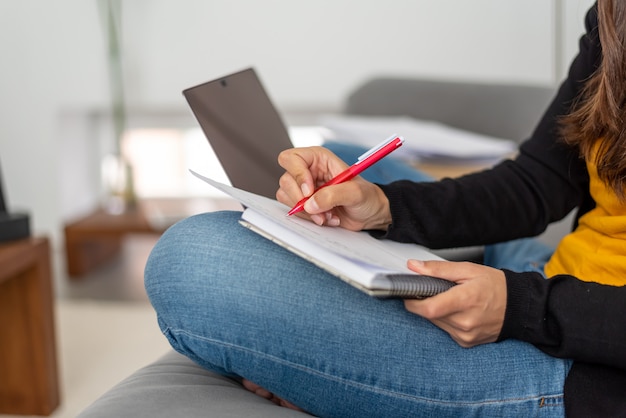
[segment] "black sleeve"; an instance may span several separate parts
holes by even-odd
[[[392,223],[384,237],[403,242],[414,242],[432,248],[440,248],[487,244],[541,234],[550,223],[563,218],[576,207],[586,210],[593,206],[588,190],[589,180],[585,165],[577,150],[562,144],[557,135],[558,117],[568,113],[584,82],[598,67],[601,55],[597,26],[597,11],[594,6],[588,13],[586,19],[587,32],[581,37],[579,54],[571,65],[568,77],[561,85],[555,97],[529,139],[520,146],[519,155],[515,160],[506,161],[489,170],[455,179],[447,179],[431,183],[416,183],[401,181],[381,186],[391,203]]]
[[[566,378],[564,391],[567,417],[624,416],[626,405],[626,322],[626,286],[616,287],[581,281],[571,276],[562,275],[547,279],[537,273],[515,273],[505,270],[507,286],[507,305],[504,322],[498,341],[513,338],[531,343],[544,352],[555,357],[573,359],[574,363]]]
[[[615,367],[626,371],[626,290],[626,286],[618,287],[581,281],[572,276],[562,275],[547,279],[536,273],[516,273],[505,270],[507,286],[507,305],[504,323],[499,340],[513,338],[531,343],[546,353],[556,357],[567,358],[582,362]]]

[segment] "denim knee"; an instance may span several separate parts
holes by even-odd
[[[240,227],[237,222],[241,213],[224,211],[197,215],[188,218],[177,223],[168,229],[160,238],[149,255],[144,272],[144,280],[145,288],[151,303],[159,315],[166,315],[168,310],[175,309],[184,301],[191,301],[199,296],[194,281],[200,280],[197,275],[202,265],[206,266],[205,271],[213,264],[212,259],[220,257],[219,251],[229,251],[224,245],[224,240],[228,240],[239,231],[232,229]]]

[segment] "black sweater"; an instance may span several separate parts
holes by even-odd
[[[586,34],[581,38],[579,53],[571,65],[568,76],[529,139],[520,146],[519,156],[514,160],[506,161],[489,170],[453,179],[430,183],[416,183],[401,181],[381,186],[390,202],[393,221],[384,237],[394,240],[417,243],[432,248],[444,248],[495,243],[541,234],[550,223],[561,219],[577,207],[578,217],[596,206],[589,192],[589,176],[585,164],[578,151],[561,143],[556,133],[557,118],[569,111],[584,82],[599,66],[602,53],[598,34],[597,9],[595,5],[586,15]],[[585,282],[571,276],[558,276],[546,281],[540,274],[505,271],[508,295],[506,314],[499,340],[513,338],[529,342],[550,355],[573,359],[574,363],[565,383],[565,402],[567,415],[590,417],[626,416],[626,287],[614,287]]]

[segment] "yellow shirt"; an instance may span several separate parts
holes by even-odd
[[[572,275],[582,280],[614,285],[626,285],[626,204],[620,201],[612,190],[599,179],[596,166],[593,162],[587,162],[587,166],[590,177],[590,192],[596,203],[596,207],[581,217],[577,229],[564,237],[557,247],[556,251],[545,267],[545,272],[548,278],[558,274],[567,274]]]

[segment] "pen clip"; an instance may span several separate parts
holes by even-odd
[[[367,151],[365,153],[358,157],[357,161],[359,162],[364,160],[378,151],[383,148],[394,140],[399,139],[401,144],[403,140],[403,139],[395,134],[388,138],[383,141],[379,144]]]

